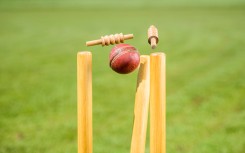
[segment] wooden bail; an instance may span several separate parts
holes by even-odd
[[[158,36],[158,32],[157,28],[153,25],[151,25],[148,30],[148,43],[151,45],[152,49],[155,49],[159,40]]]
[[[118,34],[102,36],[101,39],[89,41],[86,42],[86,46],[91,46],[98,45],[102,44],[100,45],[105,46],[112,45],[122,43],[125,41],[123,40],[133,39],[134,35],[132,34],[123,35],[121,32],[120,34]]]

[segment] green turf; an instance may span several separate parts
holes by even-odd
[[[88,48],[84,46],[85,41],[96,38],[102,35],[119,32],[135,34],[135,39],[126,41],[139,49],[142,54],[150,54],[152,51],[146,41],[146,31],[150,24],[155,24],[159,29],[160,40],[157,51],[164,51],[167,55],[167,153],[245,153],[245,74],[244,70],[245,64],[245,22],[244,18],[245,8],[196,8],[186,8],[130,9],[126,10],[104,9],[97,10],[71,9],[32,9],[4,10],[0,11],[1,22],[0,29],[0,153],[77,153],[76,96],[76,53],[80,50],[89,50],[93,52],[93,113],[94,153],[129,153],[133,120],[134,96],[137,72],[127,75],[120,75],[113,72],[108,65],[108,55],[111,47],[103,47],[98,46]],[[149,145],[147,144],[147,152],[149,152]]]

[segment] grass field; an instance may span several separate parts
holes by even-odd
[[[157,51],[164,51],[167,55],[167,153],[245,153],[245,147],[245,51],[245,22],[244,18],[245,7],[228,7],[181,7],[150,9],[92,9],[65,8],[59,9],[6,9],[0,10],[0,58],[1,62],[0,69],[0,153],[77,153],[76,92],[76,55],[78,50],[89,50],[93,52],[93,113],[94,153],[129,153],[133,122],[134,95],[136,86],[136,78],[137,72],[127,75],[120,75],[113,72],[108,65],[108,55],[111,47],[103,47],[98,46],[89,48],[85,47],[85,41],[99,37],[105,34],[121,32],[125,33],[134,33],[135,38],[127,42],[138,48],[141,54],[150,54],[152,51],[147,43],[146,31],[150,24],[155,24],[159,30],[160,40]],[[149,153],[149,145],[147,144],[147,153]]]

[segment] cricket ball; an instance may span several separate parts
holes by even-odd
[[[109,56],[110,62],[110,67],[116,72],[122,74],[127,74],[134,71],[138,66],[140,62],[140,55],[136,48],[128,44],[119,44],[115,46],[111,49],[111,51]]]

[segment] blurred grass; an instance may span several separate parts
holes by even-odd
[[[127,75],[120,75],[113,72],[108,65],[108,54],[111,47],[103,47],[98,46],[89,48],[84,46],[85,41],[99,37],[105,34],[121,32],[125,33],[134,33],[135,39],[126,41],[138,48],[142,55],[152,53],[146,41],[146,31],[149,25],[154,24],[159,28],[160,41],[157,51],[164,51],[167,55],[167,152],[176,153],[180,152],[193,153],[229,153],[233,152],[240,153],[245,153],[245,82],[244,61],[245,35],[244,7],[220,8],[207,7],[203,8],[160,8],[154,9],[126,9],[122,10],[110,9],[23,9],[4,9],[0,11],[1,22],[0,29],[0,153],[64,153],[77,152],[76,134],[77,130],[76,115],[76,53],[80,50],[89,50],[93,52],[93,107],[94,153],[108,153],[112,152],[121,153],[129,152],[133,119],[134,96],[137,72]],[[147,153],[150,147],[147,143]]]
[[[73,8],[71,9],[77,8],[81,8],[86,9],[90,8],[95,8],[99,9],[104,8],[135,8],[164,7],[235,7],[239,6],[239,7],[243,6],[244,8],[245,4],[244,0],[197,0],[199,1],[193,0],[125,0],[121,1],[113,0],[102,0],[104,1],[98,0],[64,0],[1,0],[0,3],[0,8],[7,9],[12,8],[17,9],[22,8],[36,8],[34,9],[41,8]]]

